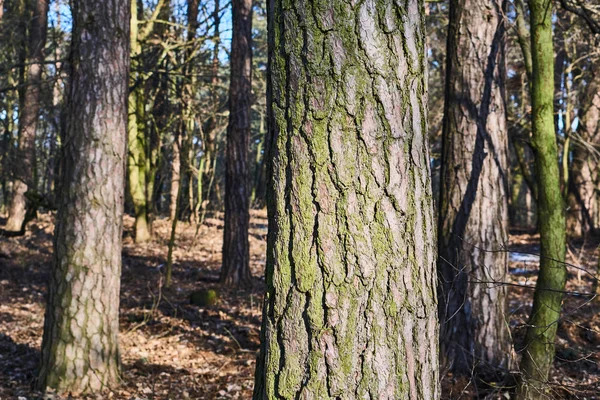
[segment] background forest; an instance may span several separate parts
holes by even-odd
[[[46,398],[182,399],[303,398],[457,398],[594,399],[600,396],[600,2],[593,0],[419,0],[391,1],[111,0],[0,0],[0,400]],[[385,386],[389,371],[403,384]]]

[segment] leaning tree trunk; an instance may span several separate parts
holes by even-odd
[[[62,182],[54,244],[55,255],[49,286],[49,294],[42,347],[42,362],[38,384],[41,389],[51,388],[61,392],[96,392],[119,381],[118,317],[121,263],[121,245],[127,135],[127,103],[129,60],[129,0],[100,1],[82,0],[73,3],[73,47],[70,64],[72,72],[68,95],[68,107],[63,155]]]
[[[446,75],[445,114],[443,134],[439,227],[439,307],[441,326],[440,342],[442,359],[454,373],[466,375],[480,371],[509,367],[512,346],[505,316],[507,289],[500,283],[505,281],[507,270],[507,252],[501,251],[508,242],[508,138],[504,92],[505,62],[504,58],[505,36],[504,18],[505,2],[501,0],[451,0]]]
[[[538,185],[538,221],[541,245],[540,268],[525,340],[521,365],[522,378],[518,387],[518,398],[523,399],[537,399],[543,397],[548,376],[554,357],[555,348],[554,344],[567,272],[564,264],[566,247],[565,220],[563,199],[560,188],[560,177],[558,165],[558,152],[553,120],[554,76],[553,44],[552,39],[552,0],[530,0],[530,18],[533,68],[532,79],[532,146],[534,150]]]
[[[252,38],[252,0],[232,0],[233,14],[233,35],[231,48],[230,109],[229,125],[227,131],[225,180],[226,180],[224,237],[223,242],[223,262],[220,279],[224,283],[230,285],[247,285],[251,283],[251,275],[249,267],[249,213],[250,189],[248,161],[251,121],[251,110]]]
[[[283,0],[269,1],[269,147],[267,151],[269,229],[266,273],[267,293],[264,307],[261,352],[257,365],[254,399],[438,399],[438,330],[435,263],[435,230],[426,125],[426,95],[424,1],[413,0],[397,3],[366,0],[355,6],[341,0],[320,3],[304,0],[291,3]]]
[[[34,184],[35,180],[34,174],[35,166],[35,139],[40,109],[41,93],[41,82],[43,70],[44,52],[47,30],[47,15],[50,1],[44,0],[38,0],[34,2],[33,17],[30,23],[30,28],[28,49],[29,54],[26,60],[25,79],[26,86],[22,102],[20,106],[19,125],[19,139],[17,156],[12,160],[14,178],[12,197],[9,209],[9,216],[6,226],[6,231],[21,231],[24,227],[27,210],[26,192],[30,189],[35,190]]]

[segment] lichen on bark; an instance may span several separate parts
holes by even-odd
[[[351,399],[367,397],[393,399],[438,397],[437,323],[434,224],[426,128],[426,74],[424,60],[424,10],[422,1],[305,1],[273,0],[269,2],[270,57],[268,94],[270,147],[267,152],[269,184],[268,197],[269,225],[267,264],[267,285],[262,334],[262,346],[256,373],[254,399]]]

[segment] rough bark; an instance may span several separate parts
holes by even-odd
[[[225,200],[225,214],[223,248],[223,262],[220,279],[222,283],[229,285],[247,285],[251,283],[251,275],[249,265],[249,214],[250,190],[248,158],[251,129],[252,27],[252,0],[232,0],[233,14],[233,33],[230,62],[231,66],[230,91],[230,113],[227,131],[225,178],[226,183]]]
[[[269,229],[266,272],[267,292],[264,304],[261,353],[257,365],[254,399],[438,399],[438,331],[435,262],[435,231],[427,139],[424,4],[422,0],[394,1],[366,0],[354,5],[347,1],[335,0],[326,2],[271,0],[269,4],[269,68],[268,79],[269,145],[267,152]]]
[[[505,314],[507,290],[505,286],[497,283],[505,281],[507,270],[507,253],[499,250],[505,248],[508,240],[508,138],[504,92],[505,57],[504,52],[505,42],[504,11],[506,3],[501,0],[451,0],[446,77],[445,112],[443,134],[439,226],[439,270],[440,276],[439,297],[441,329],[440,338],[442,360],[453,372],[467,375],[473,372],[498,368],[508,369],[512,347]]]
[[[47,26],[48,0],[37,0],[33,3],[33,14],[30,24],[28,49],[29,53],[26,59],[25,78],[25,91],[20,105],[19,126],[19,134],[17,155],[12,161],[14,179],[12,197],[9,209],[9,216],[5,230],[10,231],[22,231],[27,212],[27,203],[26,194],[29,189],[35,190],[35,141],[40,109],[41,85],[44,57],[44,50],[47,32]]]
[[[554,73],[552,30],[552,0],[530,0],[530,15],[532,58],[532,146],[534,151],[538,189],[538,223],[540,234],[541,247],[540,268],[534,296],[533,306],[528,323],[521,364],[522,377],[518,389],[518,399],[535,399],[543,397],[549,372],[554,358],[556,333],[566,277],[566,268],[564,264],[566,247],[564,204],[560,188],[560,177],[558,165],[558,152],[554,127],[553,112],[554,87],[553,83]]]
[[[63,154],[62,182],[54,244],[54,261],[50,279],[42,348],[42,362],[38,384],[41,389],[52,388],[61,393],[97,392],[117,382],[119,375],[118,323],[121,259],[121,245],[127,137],[127,103],[129,60],[129,31],[130,5],[128,0],[101,1],[81,0],[73,3],[73,44],[70,64],[72,70],[67,98],[68,103]]]

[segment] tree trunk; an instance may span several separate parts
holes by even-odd
[[[151,203],[159,142],[153,135],[152,129],[148,129],[146,122],[145,98],[147,93],[145,89],[147,85],[146,78],[141,71],[145,69],[144,61],[142,57],[142,42],[155,32],[155,21],[170,8],[170,2],[166,0],[159,0],[151,16],[143,25],[139,25],[139,1],[131,0],[131,24],[130,39],[131,43],[132,83],[133,87],[130,91],[128,101],[128,167],[129,189],[135,213],[135,242],[143,242],[149,240],[152,232]]]
[[[19,125],[19,139],[17,157],[12,160],[14,176],[13,190],[11,202],[9,209],[9,216],[5,230],[10,231],[21,231],[24,227],[27,208],[26,192],[30,189],[35,190],[35,139],[40,109],[41,87],[41,82],[43,70],[44,52],[47,30],[47,16],[49,4],[48,0],[38,0],[34,2],[33,17],[30,23],[29,44],[28,50],[29,54],[26,60],[25,87],[23,101],[20,106]]]
[[[223,247],[223,262],[220,279],[224,283],[228,285],[249,285],[251,281],[251,275],[249,265],[249,241],[248,237],[249,225],[250,184],[249,179],[248,161],[251,121],[251,103],[252,89],[251,85],[252,63],[252,0],[232,0],[233,14],[233,33],[231,53],[230,108],[229,126],[227,131],[225,179],[226,183],[225,200],[225,217]]]
[[[194,46],[189,46],[184,53],[184,59],[187,62],[183,70],[183,82],[180,95],[182,106],[182,114],[179,128],[180,130],[181,146],[180,150],[181,162],[181,167],[180,174],[181,178],[180,189],[182,192],[179,197],[179,217],[184,217],[192,222],[196,218],[192,214],[194,210],[194,195],[193,184],[194,176],[191,168],[194,164],[194,136],[195,132],[194,107],[196,86],[195,65],[194,58],[196,55]],[[187,0],[187,39],[190,44],[196,39],[198,26],[199,0]]]
[[[524,0],[514,0],[516,15],[516,28],[517,38],[523,55],[525,70],[530,84],[531,84],[532,66],[531,41],[530,34],[526,22],[526,15],[524,3]]]
[[[521,366],[522,378],[518,387],[518,397],[522,399],[537,399],[544,395],[545,386],[554,357],[555,346],[554,344],[566,277],[566,268],[564,264],[566,247],[565,220],[563,199],[560,189],[560,177],[558,165],[558,152],[554,127],[553,112],[554,68],[552,34],[552,0],[530,0],[530,18],[533,68],[532,81],[532,146],[534,150],[538,185],[538,221],[541,245],[540,269],[525,341]]]
[[[425,43],[423,1],[412,0],[399,4],[367,0],[352,6],[348,1],[336,0],[326,2],[270,0],[269,5],[269,79],[268,83],[269,145],[267,152],[269,229],[266,272],[267,292],[264,306],[261,353],[257,365],[254,399],[439,399],[438,368],[438,327],[436,293],[434,223],[427,134]]]
[[[168,57],[161,58],[161,54],[164,50],[161,46],[153,49],[152,57],[160,60],[155,63],[152,78],[146,81],[146,91],[154,94],[150,114],[153,122],[149,128],[148,149],[147,148],[148,159],[146,165],[146,198],[147,214],[149,229],[151,235],[153,222],[158,212],[157,201],[160,196],[160,178],[159,171],[163,162],[161,149],[164,136],[167,132],[169,125],[169,119],[172,114],[169,87]],[[163,42],[168,41],[169,27],[163,23],[154,23],[153,36]],[[158,20],[169,21],[171,13],[171,0],[166,0],[158,13]]]
[[[148,217],[148,208],[146,192],[146,168],[147,159],[145,150],[146,146],[146,130],[143,122],[144,112],[144,86],[137,70],[141,68],[142,59],[140,60],[142,51],[138,26],[138,9],[136,0],[130,0],[131,14],[131,29],[130,33],[131,47],[133,87],[129,93],[128,102],[128,174],[130,195],[134,208],[135,218],[134,237],[136,242],[144,242],[151,238]]]
[[[441,351],[442,359],[453,372],[464,375],[498,368],[507,369],[510,365],[512,345],[505,316],[507,289],[499,282],[505,282],[507,271],[507,252],[501,251],[508,243],[508,138],[504,92],[505,61],[504,57],[505,37],[504,12],[506,4],[503,0],[451,0],[446,74],[445,115],[443,133],[439,228],[440,276],[439,299]]]
[[[567,222],[568,232],[577,236],[584,236],[598,231],[600,214],[599,201],[597,190],[599,182],[599,170],[598,157],[594,152],[600,148],[600,65],[597,63],[591,67],[591,75],[580,104],[580,123],[578,129],[581,141],[575,143],[572,155],[572,162],[570,174],[570,181],[569,210]]]
[[[220,110],[221,106],[221,102],[219,98],[219,87],[220,80],[218,75],[220,64],[219,56],[221,39],[220,36],[220,0],[214,0],[213,21],[214,30],[212,40],[213,44],[211,68],[211,90],[210,88],[211,102],[210,115],[204,126],[203,148],[205,161],[205,167],[202,178],[202,186],[207,189],[203,197],[205,202],[201,204],[205,214],[207,205],[211,202],[212,198],[210,189],[215,176],[215,169],[213,166],[217,158],[216,144],[217,134],[217,114]]]
[[[257,144],[253,188],[252,187],[251,206],[257,208],[265,208],[265,160],[263,152],[263,149],[269,145],[265,143],[265,116],[262,111],[260,115],[259,134],[262,140]]]
[[[41,389],[52,388],[61,393],[97,392],[117,382],[119,377],[118,317],[121,263],[121,245],[127,136],[127,103],[129,60],[129,0],[102,2],[92,0],[81,0],[73,3],[73,47],[70,64],[72,69],[69,88],[62,174],[62,186],[54,243],[54,262],[49,284],[49,294],[42,347],[42,362],[38,384]]]
[[[180,175],[181,167],[181,139],[177,129],[174,135],[172,148],[171,167],[170,197],[169,208],[169,215],[171,220],[178,217],[178,200],[179,186],[181,183]]]

